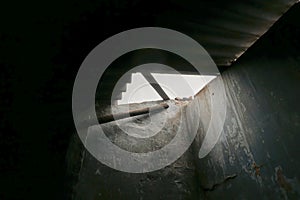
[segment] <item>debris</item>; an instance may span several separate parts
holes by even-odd
[[[182,97],[184,98],[176,97],[175,100],[178,101],[189,101],[193,100],[193,97],[191,96],[189,97]]]

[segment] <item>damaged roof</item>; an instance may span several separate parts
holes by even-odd
[[[220,1],[208,1],[190,0],[186,1],[174,0],[164,2],[164,9],[158,9],[158,11],[145,11],[144,15],[151,15],[154,19],[154,26],[167,28],[179,31],[189,36],[194,39],[205,48],[219,68],[228,67],[234,62],[251,46],[293,5],[299,1],[295,0],[252,0],[238,1],[234,0]],[[121,57],[111,64],[104,74],[99,83],[98,91],[101,91],[101,96],[96,97],[101,101],[109,101],[106,97],[110,97],[115,84],[121,77],[125,73],[132,68],[139,65],[147,63],[161,63],[172,67],[183,74],[191,74],[195,73],[195,69],[183,59],[169,52],[158,51],[151,49],[145,49],[128,53],[126,57]],[[116,100],[121,98],[121,94],[126,91],[126,85],[119,94]],[[132,80],[129,78],[127,84]]]

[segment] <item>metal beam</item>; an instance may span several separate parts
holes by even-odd
[[[170,99],[167,94],[166,94],[162,88],[152,75],[152,74],[147,72],[143,72],[142,74],[149,83],[161,97],[164,100],[170,100]]]

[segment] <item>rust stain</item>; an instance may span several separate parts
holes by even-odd
[[[253,163],[253,169],[255,170],[255,174],[256,176],[260,176],[260,170],[262,166],[263,165],[258,165],[255,163]]]
[[[284,175],[281,167],[278,167],[276,170],[276,178],[277,182],[281,188],[283,188],[285,191],[289,192],[287,191],[292,191],[292,187],[291,186],[286,179]]]

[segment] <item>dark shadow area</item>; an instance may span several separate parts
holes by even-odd
[[[83,60],[90,51],[103,40],[115,34],[128,29],[149,26],[161,26],[182,30],[168,23],[180,24],[180,22],[169,18],[159,18],[165,13],[171,13],[172,17],[178,12],[187,13],[191,10],[197,10],[198,3],[193,7],[182,7],[182,3],[166,1],[143,1],[139,0],[127,1],[97,1],[93,0],[83,1],[68,1],[29,1],[5,2],[0,8],[0,22],[1,26],[0,35],[0,87],[0,109],[1,121],[0,144],[1,148],[0,155],[0,199],[71,199],[74,184],[78,180],[78,176],[79,166],[75,165],[73,169],[68,169],[67,160],[67,151],[73,136],[76,132],[72,115],[72,94],[73,84],[78,70]],[[263,56],[273,62],[287,60],[291,67],[291,71],[284,73],[278,79],[278,83],[267,83],[279,91],[282,84],[298,84],[299,82],[287,82],[290,76],[300,78],[299,64],[300,60],[300,29],[299,25],[300,13],[300,5],[298,4],[290,9],[261,39],[249,49],[251,55],[246,52],[240,59],[239,64],[243,65],[250,59]],[[74,143],[78,148],[70,162],[79,162],[83,148],[81,143],[75,139]],[[228,7],[224,1],[217,1],[209,4]],[[170,179],[166,177],[161,184],[160,192],[164,193],[163,186]],[[289,92],[290,98],[295,106],[298,99]],[[120,174],[111,169],[106,169],[105,173]],[[229,68],[219,65],[220,71],[225,72]],[[297,90],[298,85],[290,85],[290,89]],[[197,30],[185,31],[190,35]],[[198,185],[190,186],[195,192]],[[281,74],[281,68],[277,67],[277,74]],[[112,188],[110,195],[119,188]],[[168,192],[177,192],[174,188]],[[151,176],[144,175],[151,181]],[[229,50],[224,48],[222,52]],[[272,70],[272,66],[267,69]],[[192,180],[198,184],[197,180]],[[151,193],[151,189],[146,190]]]

